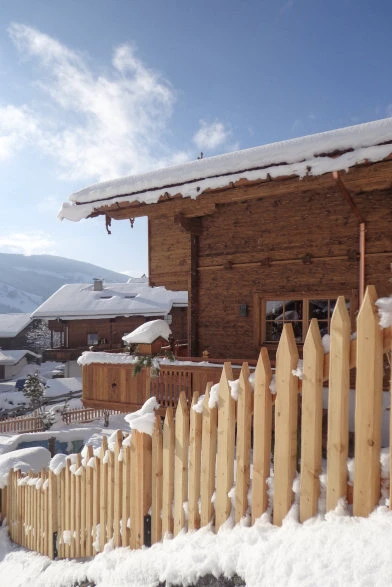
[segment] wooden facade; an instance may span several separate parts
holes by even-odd
[[[392,258],[392,161],[388,159],[377,163],[356,165],[346,172],[305,177],[287,177],[257,182],[241,181],[217,190],[207,190],[195,200],[181,197],[165,199],[150,205],[105,207],[98,211],[116,219],[149,215],[149,272],[151,285],[163,285],[171,289],[189,289],[189,344],[192,356],[199,356],[205,349],[214,357],[256,358],[262,343],[274,351],[278,344],[265,338],[266,300],[336,299],[338,295],[344,295],[350,307],[352,324],[365,284],[374,284],[380,296],[389,295],[391,288],[389,281]],[[303,333],[308,328],[304,322]]]
[[[91,346],[98,351],[103,350],[124,348],[123,336],[131,332],[148,320],[145,316],[133,316],[129,317],[119,316],[115,318],[97,319],[92,318],[63,320],[49,320],[48,324],[52,333],[59,333],[61,341],[60,346],[61,349],[67,349],[88,350]],[[171,311],[172,320],[171,329],[176,340],[181,340],[183,341],[187,339],[187,308],[181,307],[173,307]],[[155,315],[152,319],[157,319]]]

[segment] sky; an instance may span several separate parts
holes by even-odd
[[[138,276],[148,272],[147,219],[136,219],[133,229],[128,221],[112,221],[112,235],[107,235],[102,217],[76,223],[57,220],[58,210],[71,193],[100,181],[143,172],[196,159],[202,153],[206,157],[392,116],[392,80],[389,73],[392,2],[381,0],[372,3],[362,0],[200,0],[196,2],[170,0],[5,0],[1,1],[0,42],[0,253],[55,254]]]

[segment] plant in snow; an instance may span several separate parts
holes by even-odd
[[[24,384],[23,393],[25,397],[29,399],[31,408],[34,409],[40,409],[42,405],[43,395],[44,395],[45,385],[42,381],[39,375],[37,369],[34,374],[30,374],[28,375]]]
[[[51,428],[56,421],[56,416],[54,411],[53,410],[49,410],[47,411],[43,411],[40,416],[45,430],[47,430]]]

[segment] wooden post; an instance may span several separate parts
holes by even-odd
[[[155,425],[152,438],[152,497],[151,530],[151,540],[152,544],[159,542],[162,537],[162,498],[163,476],[163,442],[161,420],[160,416],[156,416]]]
[[[220,527],[228,518],[231,512],[231,501],[228,495],[233,486],[234,476],[234,457],[235,435],[235,402],[231,395],[228,381],[233,379],[231,364],[225,361],[219,385],[218,416],[217,456],[216,494],[215,513],[215,528],[217,532]]]
[[[114,493],[113,516],[113,530],[114,546],[118,547],[122,545],[120,529],[120,521],[122,517],[122,500],[123,478],[123,466],[122,437],[122,431],[117,429],[116,434],[114,454]]]
[[[276,382],[277,394],[275,406],[275,439],[274,462],[274,489],[273,512],[273,523],[280,526],[284,518],[289,511],[293,500],[292,484],[295,476],[296,468],[297,442],[298,394],[298,378],[291,373],[297,368],[298,354],[291,323],[285,323],[277,350],[276,365]]]
[[[317,514],[318,508],[318,502],[320,491],[320,483],[319,476],[321,472],[322,450],[322,417],[323,367],[324,353],[317,319],[312,318],[304,344],[303,355],[302,409],[301,426],[301,466],[300,489],[300,521],[303,522]]]
[[[215,489],[215,471],[217,443],[217,407],[209,407],[210,392],[212,384],[208,383],[206,387],[205,396],[203,403],[202,430],[201,465],[201,526],[206,526],[213,520],[214,508],[212,501],[212,497]]]
[[[272,411],[272,395],[269,388],[272,377],[271,367],[267,349],[263,347],[260,352],[255,373],[254,396],[253,437],[253,470],[252,493],[252,523],[266,511],[268,506],[267,484],[267,480],[270,475],[271,455]]]
[[[107,530],[108,508],[108,457],[107,453],[108,449],[107,437],[104,435],[102,439],[100,459],[100,531],[100,551],[103,552],[107,539]]]
[[[380,460],[381,434],[382,399],[383,361],[383,334],[379,324],[379,319],[375,306],[377,295],[374,286],[368,286],[357,319],[357,368],[356,391],[355,426],[355,469],[353,511],[355,516],[368,516],[377,504],[380,496]]]
[[[52,560],[54,557],[54,534],[58,531],[57,508],[58,492],[57,488],[58,484],[58,480],[56,476],[52,470],[49,470],[49,483],[47,491],[48,491],[48,523],[49,521],[48,530],[48,534],[47,538],[48,542],[48,555]],[[58,539],[57,542],[58,545]]]
[[[251,439],[252,409],[252,399],[251,386],[249,380],[250,373],[248,363],[244,362],[240,373],[237,415],[237,438],[236,461],[236,484],[235,507],[235,522],[238,523],[246,515],[248,507],[248,495],[250,484],[250,461]]]
[[[187,406],[185,393],[181,391],[176,411],[175,424],[175,447],[174,470],[174,519],[173,532],[175,537],[185,526],[185,518],[184,503],[187,502],[188,494],[188,461],[189,439],[189,414]]]
[[[391,510],[392,508],[392,452],[390,449],[390,485],[389,506]],[[392,405],[392,367],[390,370],[390,400],[391,404],[389,405]],[[391,408],[390,413],[389,438],[392,439],[392,410]],[[390,356],[392,360],[392,324],[390,327]],[[391,445],[391,440],[390,441],[390,447]]]
[[[172,407],[167,408],[163,428],[163,475],[162,506],[162,536],[173,534],[173,516],[172,512],[174,497],[174,465],[175,443],[175,432],[173,412]]]
[[[92,466],[95,461],[95,457],[93,455],[93,450],[91,445],[87,445],[87,450],[86,458],[85,491],[86,496],[85,505],[85,527],[84,531],[85,547],[85,554],[87,557],[92,556],[93,552],[92,545],[93,517],[94,497],[93,481],[94,475],[94,470],[95,466]]]
[[[99,552],[100,548],[100,534],[101,530],[100,525],[100,489],[101,469],[102,447],[100,450],[100,458],[94,457],[93,489],[93,510],[92,514],[93,536],[93,554]],[[98,527],[99,529],[99,535],[98,532]]]
[[[131,548],[141,548],[144,544],[144,517],[147,513],[151,505],[151,459],[152,441],[149,435],[133,430],[131,444],[131,490],[130,499],[131,521],[130,544]]]
[[[199,510],[200,488],[201,456],[202,422],[202,414],[192,408],[197,404],[199,397],[199,392],[194,392],[192,400],[192,404],[190,412],[190,438],[189,442],[190,446],[189,457],[189,489],[188,512],[188,530],[200,529],[200,515]]]
[[[339,499],[346,496],[347,488],[347,466],[349,435],[349,398],[350,376],[350,336],[351,324],[344,297],[340,296],[337,301],[331,321],[330,348],[329,375],[328,420],[327,459],[327,483],[326,506],[327,511],[335,509]]]
[[[81,511],[82,507],[81,500],[82,502],[81,493],[81,470],[80,472],[81,464],[81,456],[79,452],[76,456],[76,467],[74,475],[75,487],[75,552],[75,557],[80,559],[81,553]]]

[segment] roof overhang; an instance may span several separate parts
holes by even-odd
[[[76,221],[84,218],[104,215],[116,219],[147,216],[165,211],[180,212],[188,217],[199,216],[212,213],[216,205],[227,201],[229,192],[231,201],[263,197],[277,194],[281,189],[285,192],[313,189],[316,184],[334,185],[332,171],[344,172],[353,184],[352,191],[362,191],[391,186],[390,162],[392,153],[392,118],[263,146],[187,163],[183,165],[94,185],[70,196],[70,201],[63,204],[59,217]],[[389,174],[378,173],[381,162],[388,164]],[[256,186],[257,193],[251,194]]]

